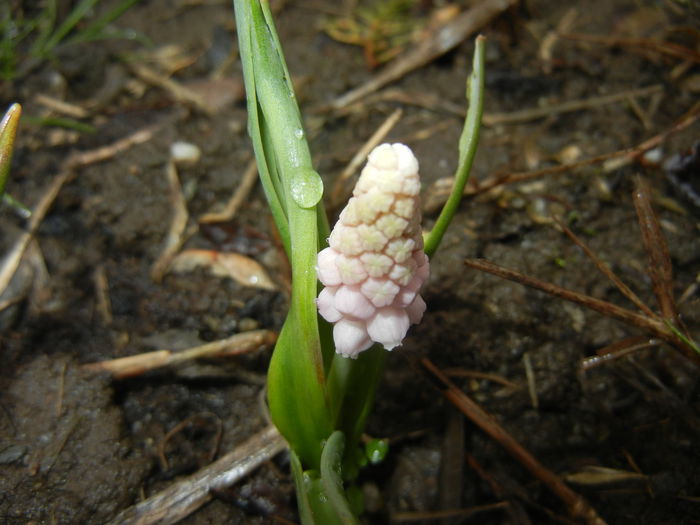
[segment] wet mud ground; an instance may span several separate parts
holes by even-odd
[[[152,279],[152,267],[162,253],[173,211],[166,170],[172,143],[185,140],[201,148],[201,160],[177,170],[192,227],[202,214],[221,209],[241,180],[251,159],[232,11],[227,2],[142,1],[118,22],[145,37],[150,43],[108,41],[59,49],[56,57],[15,82],[3,84],[0,102],[21,101],[26,116],[50,115],[36,95],[43,94],[86,109],[79,120],[94,127],[94,134],[23,122],[8,189],[13,196],[33,207],[63,170],[69,155],[113,144],[139,130],[152,129],[151,138],[72,172],[41,224],[3,300],[16,297],[0,314],[0,522],[10,524],[99,524],[232,449],[266,425],[260,403],[270,348],[260,348],[241,356],[195,361],[122,380],[83,369],[84,364],[165,348],[178,350],[256,329],[279,330],[287,303],[286,273],[260,188],[256,186],[231,221],[195,227],[183,248],[241,253],[260,263],[273,279],[275,290],[250,287],[200,268]],[[481,192],[473,185],[435,258],[424,294],[429,310],[401,347],[392,353],[367,433],[392,440],[388,458],[362,475],[370,523],[575,523],[564,505],[492,439],[455,411],[418,362],[427,356],[552,471],[566,479],[611,524],[695,523],[700,519],[698,367],[668,345],[658,343],[583,371],[598,350],[643,332],[577,305],[464,266],[464,259],[478,257],[627,308],[634,308],[551,219],[557,215],[653,309],[657,308],[632,196],[638,174],[648,182],[674,269],[673,292],[689,335],[699,337],[700,209],[691,191],[700,171],[691,154],[700,126],[693,124],[663,138],[653,154],[618,167],[598,161]],[[673,127],[698,102],[698,18],[683,2],[557,2],[533,0],[511,8],[481,29],[488,38],[486,113],[492,116],[659,85],[653,93],[556,114],[484,126],[473,173],[476,181],[571,163],[632,147]],[[372,77],[361,48],[334,41],[321,28],[344,11],[333,3],[287,1],[277,11],[278,28],[296,85],[316,164],[329,189],[360,146],[397,107],[404,113],[386,140],[409,143],[421,163],[425,197],[434,197],[434,183],[454,173],[462,121],[450,108],[464,106],[464,86],[473,48],[473,38],[388,86],[403,97],[375,97],[342,112],[323,111],[334,98]],[[181,523],[270,523],[297,519],[287,462],[279,455]],[[147,64],[200,95],[216,109],[208,114],[135,73],[132,62]],[[2,252],[8,253],[27,224],[6,206],[2,211]],[[418,24],[446,3],[417,1],[407,17]],[[546,45],[552,30],[567,22],[564,32],[601,38],[560,38]],[[668,41],[694,53],[674,55],[648,43]],[[449,521],[429,518],[443,509],[467,509]],[[424,221],[429,228],[437,213],[429,210]]]

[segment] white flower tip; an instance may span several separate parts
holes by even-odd
[[[368,164],[382,170],[393,170],[397,169],[399,161],[396,150],[390,144],[386,143],[375,148],[368,157]]]
[[[389,351],[400,345],[406,334],[410,325],[408,315],[405,309],[393,307],[386,307],[378,310],[376,314],[367,324],[367,332],[372,340],[381,344]]]
[[[419,170],[419,166],[418,161],[409,147],[400,143],[394,143],[392,146],[397,157],[398,171],[404,176],[417,174]]]
[[[342,319],[334,324],[333,335],[336,348],[336,352],[345,357],[356,358],[358,354],[371,346],[372,342],[367,332],[365,323],[361,321],[354,321],[346,319]]]

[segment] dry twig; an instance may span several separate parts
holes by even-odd
[[[88,117],[88,112],[81,107],[55,98],[44,94],[37,94],[35,98],[36,102],[55,112],[66,115],[70,117],[79,119]]]
[[[427,109],[431,111],[443,113],[456,116],[461,120],[466,116],[466,110],[462,105],[456,104],[429,92],[408,92],[395,87],[393,88],[388,88],[368,96],[363,99],[338,110],[334,114],[335,117],[340,117],[357,112],[360,107],[372,106],[380,102],[395,102],[407,105],[415,106]]]
[[[106,160],[112,158],[118,154],[136,145],[149,141],[162,124],[155,124],[157,125],[148,126],[110,144],[87,151],[71,154],[64,163],[62,171],[67,171],[72,170]]]
[[[170,159],[166,165],[166,173],[173,213],[162,251],[160,255],[153,265],[151,271],[151,278],[157,283],[161,281],[177,252],[182,246],[186,240],[194,231],[186,231],[189,214],[187,209],[187,205],[179,179],[176,166],[174,160]]]
[[[465,453],[465,458],[467,463],[482,480],[488,484],[491,490],[496,497],[502,499],[508,499],[508,505],[507,510],[509,517],[509,523],[516,525],[530,525],[530,521],[525,511],[520,503],[511,496],[513,491],[509,490],[502,486],[496,478],[492,475],[480,464],[476,458],[468,453]]]
[[[585,243],[557,218],[554,218],[555,221],[558,226],[586,255],[595,264],[597,269],[604,275],[609,278],[622,294],[630,300],[640,310],[648,316],[654,316],[654,314],[644,302],[611,270],[609,266],[602,261]]]
[[[552,69],[554,47],[559,39],[559,34],[565,32],[569,31],[579,17],[579,11],[574,8],[570,8],[559,21],[555,29],[551,31],[543,38],[538,51],[538,57],[543,65],[543,71],[547,74],[551,73]]]
[[[566,101],[562,103],[504,113],[484,113],[482,120],[483,124],[487,126],[520,123],[561,114],[590,109],[615,103],[652,95],[663,92],[663,85],[657,84],[645,87],[633,89],[617,93],[583,99]]]
[[[465,188],[465,195],[481,194],[503,185],[519,183],[549,175],[553,175],[575,170],[587,166],[604,163],[604,171],[610,171],[620,168],[632,162],[649,150],[663,143],[669,136],[689,127],[700,118],[700,102],[698,102],[672,126],[660,133],[632,147],[591,157],[577,162],[550,167],[532,171],[509,173],[489,176],[482,181],[477,181],[473,177]],[[430,191],[424,210],[426,214],[439,209],[444,203],[453,185],[453,178],[449,177],[437,180]]]
[[[510,7],[516,4],[518,0],[484,0],[440,27],[429,37],[422,39],[419,44],[396,59],[382,71],[364,84],[346,93],[331,103],[331,107],[336,110],[349,105],[412,71],[421,67],[454,48],[466,38],[477,31]]]
[[[285,449],[285,441],[273,426],[268,426],[215,462],[186,479],[175,483],[161,492],[123,511],[110,521],[107,525],[167,525],[175,523],[184,518],[212,499],[211,491],[220,490],[230,486]]]
[[[144,81],[166,91],[178,102],[182,102],[194,107],[205,114],[210,115],[213,113],[212,109],[200,95],[182,85],[176,81],[156,71],[141,63],[131,62],[127,64],[131,70]]]
[[[26,231],[22,233],[7,256],[3,260],[0,270],[0,295],[5,291],[15,273],[26,250],[43,220],[59,193],[64,184],[71,178],[72,172],[66,171],[55,177],[40,200],[37,204],[33,211]]]
[[[447,368],[442,370],[448,377],[463,377],[494,382],[503,386],[509,389],[515,390],[519,389],[519,385],[501,376],[495,374],[473,370],[468,370],[461,368]]]
[[[652,207],[648,188],[642,179],[638,177],[634,197],[635,207],[644,242],[649,258],[649,272],[661,314],[655,313],[648,307],[579,239],[561,223],[558,224],[570,238],[593,260],[599,271],[608,277],[626,297],[632,301],[642,312],[641,314],[599,299],[554,285],[515,271],[504,268],[483,260],[468,259],[464,262],[469,267],[484,271],[581,305],[644,330],[651,336],[665,341],[693,362],[700,365],[700,351],[686,334],[678,316],[675,300],[673,296],[673,271],[667,245],[657,218]],[[626,350],[626,346],[615,351]]]
[[[537,279],[519,272],[501,267],[488,261],[475,259],[468,259],[464,261],[468,267],[492,274],[544,292],[551,295],[576,303],[632,326],[640,328],[655,337],[665,341],[680,351],[691,360],[700,365],[700,356],[684,341],[657,315],[652,316],[644,315],[608,302]]]
[[[228,338],[176,352],[166,349],[159,350],[122,358],[86,364],[83,368],[95,372],[109,372],[117,379],[122,379],[142,374],[148,371],[163,367],[176,365],[194,359],[230,356],[246,353],[262,346],[268,347],[273,345],[277,337],[276,333],[269,330],[256,330],[234,335]]]
[[[242,181],[240,182],[231,198],[228,202],[223,210],[219,212],[206,213],[199,218],[199,223],[205,223],[226,222],[231,220],[235,215],[242,204],[247,199],[257,180],[257,165],[254,159],[248,165],[244,173]]]
[[[535,476],[539,479],[558,497],[565,503],[570,513],[574,518],[579,519],[590,525],[602,525],[606,523],[588,503],[583,497],[572,490],[553,472],[539,462],[530,452],[525,449],[491,416],[454,384],[428,359],[424,358],[420,362],[444,387],[443,393],[448,400],[461,411],[475,424],[495,440]]]
[[[113,320],[111,302],[109,294],[109,283],[104,265],[100,264],[96,268],[93,275],[96,299],[96,309],[102,321],[105,325],[111,325]]]
[[[673,276],[672,265],[665,237],[661,231],[660,225],[651,204],[650,190],[647,184],[642,178],[638,176],[633,197],[633,201],[636,210],[644,244],[649,257],[648,273],[653,283],[653,288],[661,314],[665,319],[675,325],[679,325],[679,319],[673,294]]]
[[[660,341],[644,336],[633,336],[606,346],[596,351],[596,355],[584,359],[580,364],[581,371],[586,371],[606,363],[623,357],[639,350],[652,347],[660,344]]]
[[[612,47],[626,47],[635,50],[642,49],[656,52],[664,55],[671,56],[696,63],[700,63],[700,52],[675,43],[655,39],[637,38],[622,38],[573,33],[558,35],[562,38],[578,41],[594,43],[600,44]]]

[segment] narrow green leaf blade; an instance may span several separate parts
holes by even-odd
[[[325,223],[319,216],[319,203],[323,187],[319,175],[314,171],[299,112],[271,18],[265,15],[266,2],[234,0],[249,107],[249,129],[261,171],[261,177],[280,231],[286,228],[286,247],[292,269],[292,289],[289,314],[272,357],[268,377],[268,397],[272,419],[298,456],[304,468],[318,469],[323,442],[333,429],[326,389],[326,368],[321,345],[315,301],[317,281],[314,269],[319,245],[319,227]]]
[[[321,480],[324,491],[328,499],[328,505],[333,508],[334,514],[337,518],[338,523],[345,525],[356,525],[359,523],[357,519],[350,508],[345,492],[341,474],[343,454],[345,439],[344,434],[340,431],[335,431],[328,439],[324,447],[321,462]]]
[[[483,109],[485,37],[479,36],[476,40],[473,62],[473,69],[467,85],[467,95],[469,106],[467,115],[459,144],[459,161],[454,184],[449,197],[442,210],[433,228],[425,238],[425,252],[430,258],[437,249],[447,228],[452,220],[459,206],[465,186],[469,178],[478,143],[480,126]]]

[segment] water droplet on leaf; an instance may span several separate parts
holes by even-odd
[[[311,208],[319,202],[323,194],[323,183],[318,173],[311,169],[305,168],[300,168],[292,174],[290,187],[292,197],[296,204],[303,208]]]

